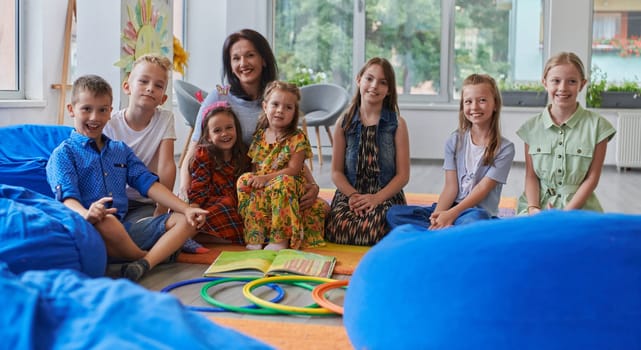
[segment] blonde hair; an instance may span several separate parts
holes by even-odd
[[[277,80],[269,83],[266,88],[263,97],[263,103],[268,103],[271,96],[276,90],[287,92],[293,94],[296,98],[293,121],[287,126],[286,131],[279,141],[281,141],[288,138],[294,134],[298,128],[300,110],[299,109],[299,102],[301,97],[299,88],[294,84]],[[260,129],[265,129],[270,125],[264,109],[258,120],[256,130],[254,136]]]
[[[166,79],[169,80],[169,73],[171,70],[172,64],[170,60],[166,57],[158,54],[150,53],[151,54],[146,54],[139,57],[135,60],[132,66],[132,73],[135,67],[144,62],[145,63],[154,64],[160,67],[166,74]]]
[[[561,52],[549,58],[544,67],[543,74],[543,79],[546,79],[548,73],[553,67],[564,64],[570,64],[574,66],[579,72],[581,76],[582,80],[586,80],[585,68],[581,60],[575,53],[571,52]]]
[[[495,157],[499,150],[501,141],[500,121],[500,117],[502,105],[502,98],[497,84],[494,78],[486,74],[470,74],[463,82],[461,92],[461,97],[466,86],[485,84],[489,85],[494,98],[495,109],[490,122],[489,141],[486,147],[483,157],[483,165],[492,165]],[[458,141],[462,138],[466,131],[471,129],[472,123],[465,117],[464,110],[464,101],[462,97],[460,100],[459,119],[459,129],[458,127],[459,136],[457,140],[457,150],[462,144]]]

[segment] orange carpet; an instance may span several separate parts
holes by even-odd
[[[342,245],[331,243],[327,243],[326,247],[310,248],[306,248],[302,250],[319,254],[337,257],[337,261],[334,272],[336,274],[351,275],[364,254],[368,251],[369,247]],[[182,253],[177,257],[177,262],[200,264],[211,264],[218,256],[223,251],[242,251],[246,249],[243,245],[230,244],[204,244],[211,251],[205,254],[192,254]],[[430,205],[438,200],[438,194],[406,193],[406,198],[409,205]],[[499,204],[499,217],[508,217],[514,215],[517,202],[517,198],[503,197]],[[321,189],[318,195],[330,204],[336,189],[334,189]]]
[[[344,327],[312,324],[268,321],[240,318],[209,317],[211,320],[219,325],[233,329],[246,335],[262,341],[280,350],[299,349],[313,350],[342,349],[353,349]]]
[[[351,275],[364,254],[368,251],[370,247],[342,245],[331,243],[327,243],[325,247],[309,248],[305,248],[302,250],[318,254],[337,257],[337,262],[334,270],[334,274]],[[177,262],[200,264],[211,264],[218,256],[223,251],[245,251],[245,246],[236,244],[203,244],[208,248],[210,248],[210,252],[203,254],[192,254],[182,253],[177,257]]]

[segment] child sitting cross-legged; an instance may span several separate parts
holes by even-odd
[[[74,129],[69,138],[61,143],[52,153],[46,167],[47,179],[58,200],[93,224],[103,239],[110,257],[133,261],[122,266],[121,272],[123,277],[136,281],[143,277],[146,272],[178,251],[186,240],[196,234],[196,228],[204,223],[206,210],[191,207],[158,182],[158,177],[147,169],[124,142],[111,140],[101,132],[110,118],[113,97],[111,87],[102,77],[87,74],[77,79],[72,86],[71,103],[66,107],[74,123]],[[128,199],[126,193],[126,185],[133,187],[143,195],[174,211],[134,222],[122,222],[128,211]]]

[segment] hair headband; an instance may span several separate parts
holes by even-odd
[[[229,108],[231,107],[229,103],[225,100],[221,100],[223,101],[217,101],[206,107],[203,113],[203,116],[205,116],[211,112],[213,110],[219,108]]]

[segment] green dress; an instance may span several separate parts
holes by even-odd
[[[540,193],[539,206],[544,209],[550,204],[553,208],[562,209],[568,204],[585,178],[592,162],[593,155],[596,145],[604,140],[611,140],[616,131],[610,122],[595,112],[589,111],[578,105],[576,112],[562,125],[556,125],[553,121],[548,108],[522,125],[516,133],[528,146],[534,170],[539,180]],[[593,192],[586,201],[582,209],[602,212],[603,210],[595,194]],[[520,197],[517,209],[517,214],[527,214],[527,199],[524,192]]]

